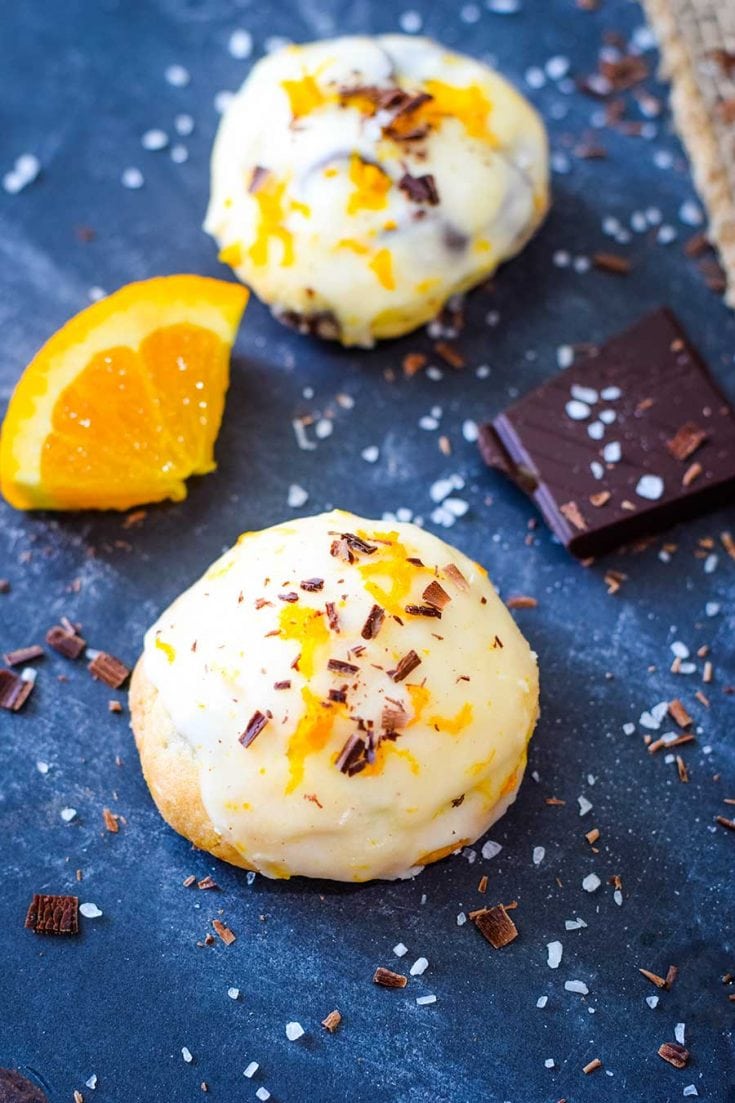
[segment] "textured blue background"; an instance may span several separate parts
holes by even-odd
[[[660,301],[674,306],[731,396],[734,321],[680,250],[691,230],[677,216],[692,190],[684,157],[664,114],[651,140],[604,132],[608,161],[570,160],[571,171],[555,175],[555,209],[536,241],[498,278],[496,292],[471,295],[463,346],[470,367],[439,379],[399,377],[402,355],[431,344],[420,334],[369,353],[345,352],[288,334],[254,301],[239,339],[215,475],[192,484],[187,502],[151,509],[141,529],[126,532],[119,516],[26,517],[0,505],[0,572],[14,587],[0,602],[1,648],[35,642],[63,612],[83,622],[86,638],[133,663],[146,625],[241,531],[283,520],[292,481],[309,491],[306,513],[335,504],[374,516],[403,506],[428,519],[433,479],[461,472],[470,509],[447,536],[488,566],[502,593],[534,593],[540,606],[517,617],[540,655],[544,709],[518,803],[490,835],[505,847],[492,862],[454,857],[409,883],[354,888],[254,880],[196,853],[159,820],[139,771],[126,717],[107,714],[108,690],[56,655],[42,662],[37,690],[22,715],[0,715],[0,944],[3,958],[0,1063],[33,1070],[54,1103],[70,1100],[75,1087],[101,1103],[196,1100],[205,1079],[214,1100],[252,1100],[264,1084],[278,1103],[504,1103],[677,1100],[688,1083],[712,1103],[733,1099],[732,1016],[721,974],[733,967],[733,836],[712,823],[735,791],[732,681],[734,563],[722,553],[712,575],[694,555],[698,540],[734,524],[733,514],[709,517],[670,535],[680,548],[668,565],[652,549],[583,570],[539,528],[533,547],[524,544],[530,505],[483,467],[460,431],[463,420],[493,415],[514,395],[555,371],[557,345],[601,339]],[[301,40],[329,33],[398,30],[400,5],[285,0],[282,4],[174,0],[26,2],[2,7],[0,41],[2,172],[24,151],[36,152],[44,165],[40,179],[17,197],[0,192],[0,408],[33,351],[98,285],[109,291],[132,279],[186,270],[225,275],[200,227],[206,201],[208,153],[217,123],[215,94],[238,86],[251,63],[232,59],[226,45],[235,27],[251,30],[258,55],[272,34]],[[416,2],[426,32],[479,56],[491,56],[523,88],[527,69],[563,54],[574,76],[592,71],[604,30],[630,32],[643,22],[636,3],[605,0],[596,14],[578,11],[573,0],[524,0],[518,15],[486,10],[470,25],[455,3]],[[688,786],[621,727],[656,702],[679,694],[691,703],[700,679],[671,676],[669,642],[711,643],[716,671],[710,712],[697,706],[698,744],[683,750],[692,775]],[[666,247],[648,233],[619,248],[635,262],[629,279],[553,267],[556,249],[582,256],[609,245],[600,221],[609,214],[623,221],[654,204],[680,238]],[[21,927],[33,891],[74,891],[77,867],[85,870],[80,895],[104,910],[75,941],[41,940]],[[565,152],[588,131],[597,103],[550,82],[530,95],[550,119],[554,148]],[[486,903],[518,899],[519,940],[496,953],[457,914],[483,903],[475,888],[483,871],[491,877]],[[431,966],[402,993],[377,989],[370,977],[400,939]],[[154,125],[169,131],[181,111],[196,118],[187,164],[141,150],[140,135]],[[297,413],[334,411],[334,433],[313,452],[298,451],[289,422]],[[684,1020],[693,1062],[679,1073],[655,1055]],[[653,1011],[643,1000],[656,991],[636,972],[639,964],[663,973],[673,961],[681,977]],[[219,909],[239,938],[231,947],[196,948]],[[436,404],[455,452],[447,459],[417,421]],[[211,872],[223,889],[218,895],[180,887],[184,876]],[[620,595],[608,597],[601,577],[611,565],[630,575]],[[174,62],[191,70],[188,88],[167,85],[163,71]],[[127,818],[117,837],[102,830],[103,804]],[[123,190],[119,175],[131,164],[145,173],[141,191]],[[318,1023],[336,1005],[345,1017],[340,1033],[329,1037]],[[561,968],[547,968],[545,943],[558,937],[565,946]],[[565,979],[583,979],[591,991],[584,1000],[563,990]],[[306,1038],[290,1044],[283,1028],[293,1018],[305,1025]],[[593,870],[604,880],[595,896],[583,893],[580,880]],[[624,905],[615,906],[607,877],[623,876]],[[582,835],[596,824],[603,834],[596,857]],[[83,245],[74,233],[80,224],[95,228],[96,241]],[[580,1068],[597,1055],[606,1069],[586,1078]],[[564,920],[578,914],[589,927],[565,933]],[[379,463],[365,464],[359,452],[380,446]],[[674,155],[667,171],[653,163],[662,149]],[[241,1075],[251,1059],[262,1066],[253,1082]],[[437,994],[435,1006],[416,1007],[417,994]],[[71,825],[59,818],[65,805],[79,811]],[[355,399],[352,411],[334,402],[339,392]],[[531,863],[533,846],[547,849],[539,868]],[[705,616],[707,601],[722,603],[720,615]],[[579,819],[580,793],[595,807]],[[489,308],[501,314],[494,329],[484,323]]]

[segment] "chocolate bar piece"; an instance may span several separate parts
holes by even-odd
[[[537,504],[549,526],[571,553],[580,558],[594,557],[704,511],[735,502],[735,414],[672,313],[663,308],[653,312],[579,362],[551,378],[480,429],[479,447],[486,462],[514,480]]]

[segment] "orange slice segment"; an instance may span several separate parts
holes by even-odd
[[[0,489],[10,503],[20,509],[120,509],[168,498],[179,500],[186,496],[185,478],[214,470],[214,445],[221,422],[229,376],[230,352],[249,293],[242,286],[195,275],[178,275],[131,284],[73,317],[46,343],[23,373],[9,404],[0,439]]]

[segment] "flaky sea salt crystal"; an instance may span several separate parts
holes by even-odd
[[[398,957],[403,957],[408,951],[408,947],[404,943],[400,942],[393,947],[393,953]]]
[[[244,1076],[249,1079],[253,1077],[260,1067],[258,1062],[254,1061],[251,1061],[246,1068],[243,1073]]]
[[[579,980],[567,980],[564,985],[565,990],[576,994],[585,995],[589,994],[589,988],[585,983]]]
[[[545,856],[545,848],[542,846],[535,846],[533,850],[532,856],[533,864],[537,866],[541,864]]]
[[[409,971],[411,976],[420,976],[425,972],[429,964],[428,959],[422,956],[417,959],[411,966]]]
[[[547,963],[550,968],[554,969],[558,968],[561,962],[563,954],[563,947],[561,941],[552,941],[547,944]]]
[[[286,1035],[288,1040],[293,1042],[301,1038],[305,1033],[304,1029],[298,1021],[292,1021],[287,1023],[285,1029]]]
[[[537,1008],[542,1009],[546,1007],[548,1002],[548,995],[542,995],[537,999],[536,1006]]]
[[[91,919],[101,917],[103,914],[102,910],[97,907],[97,905],[92,902],[85,902],[79,905],[79,912],[86,918]]]
[[[187,1063],[191,1063],[193,1060],[193,1056],[189,1048],[185,1046],[181,1048],[181,1053],[183,1060]]]
[[[481,851],[483,859],[491,859],[497,856],[502,851],[502,845],[492,840],[488,840],[484,844]]]
[[[601,879],[594,873],[590,873],[582,880],[582,888],[589,893],[595,892],[601,886]]]

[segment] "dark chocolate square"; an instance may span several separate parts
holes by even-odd
[[[664,307],[648,315],[591,354],[536,388],[480,430],[480,449],[487,464],[511,477],[537,504],[549,526],[571,553],[580,558],[593,557],[707,510],[735,502],[735,413],[672,313]]]

